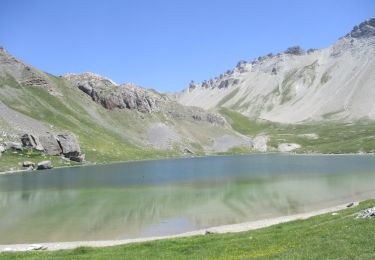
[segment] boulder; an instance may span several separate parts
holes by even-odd
[[[51,169],[53,168],[53,166],[51,162],[52,161],[47,160],[45,161],[40,162],[37,164],[37,168],[38,170]]]
[[[43,151],[44,149],[40,142],[38,137],[34,135],[30,134],[25,134],[21,136],[21,141],[23,145],[23,146],[30,147],[31,147],[39,151]]]
[[[184,151],[183,149],[184,153],[190,154],[194,154],[194,152],[190,150],[190,149],[186,147],[185,149],[184,147]]]
[[[22,165],[24,167],[30,167],[34,168],[35,167],[35,163],[34,163],[30,161],[24,161]]]
[[[22,150],[22,144],[18,142],[7,142],[6,145],[6,149],[21,150]]]
[[[290,152],[295,150],[301,148],[301,145],[293,143],[282,143],[278,145],[278,150],[281,152]]]
[[[0,154],[6,151],[6,146],[2,145],[0,145]]]
[[[73,157],[70,158],[71,161],[80,162],[84,162],[85,160],[85,154],[81,154],[81,155]]]
[[[49,155],[60,155],[62,152],[62,150],[57,140],[55,135],[52,133],[47,133],[45,134],[40,136],[39,139],[39,140],[41,144],[44,149],[45,153]]]
[[[80,161],[82,160],[78,157],[81,155],[80,147],[76,137],[71,133],[66,132],[68,133],[59,133],[56,135],[57,141],[61,149],[61,152],[64,156],[65,157],[75,161]]]
[[[42,250],[46,250],[47,248],[46,246],[38,244],[34,244],[29,246],[26,248],[26,251],[31,251]]]
[[[371,207],[373,208],[368,208],[364,210],[362,210],[359,214],[358,212],[357,218],[370,218],[375,217],[375,207]]]

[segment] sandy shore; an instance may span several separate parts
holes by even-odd
[[[347,208],[348,203],[336,206],[310,212],[273,218],[236,224],[213,227],[179,234],[175,235],[155,237],[149,237],[132,239],[116,240],[88,241],[59,242],[32,244],[22,244],[0,245],[0,252],[7,252],[28,251],[33,250],[38,247],[42,247],[47,250],[52,250],[50,251],[65,249],[72,249],[83,246],[92,247],[101,247],[110,246],[149,241],[172,238],[187,237],[206,234],[206,232],[219,233],[233,233],[247,231],[266,227],[295,220],[301,220],[309,218],[313,216],[334,212]],[[357,206],[359,202],[354,202],[353,206]]]

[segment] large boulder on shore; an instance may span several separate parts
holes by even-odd
[[[39,139],[41,144],[44,149],[45,153],[49,155],[60,155],[62,152],[61,148],[57,140],[56,136],[52,133],[46,133],[46,134],[39,136]]]
[[[32,134],[25,134],[21,136],[21,141],[23,145],[24,146],[33,148],[39,151],[43,151],[44,149],[40,142],[38,137]]]
[[[63,155],[64,157],[74,161],[81,162],[84,160],[84,156],[81,153],[80,146],[78,141],[75,135],[69,132],[62,132],[58,133],[48,133],[39,137],[40,142],[43,147],[45,152],[50,155]]]
[[[301,146],[301,145],[294,143],[282,143],[278,145],[278,150],[281,152],[291,152],[296,150],[302,147]]]
[[[53,168],[53,166],[51,162],[52,161],[47,160],[45,161],[40,162],[37,164],[37,168],[38,170],[51,169]]]
[[[81,154],[80,147],[76,137],[71,133],[66,132],[68,133],[58,133],[56,136],[57,141],[61,149],[61,153],[67,158],[77,161],[79,159],[75,159],[78,158]]]

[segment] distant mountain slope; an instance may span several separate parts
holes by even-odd
[[[228,71],[216,78],[197,84],[192,82],[188,88],[177,95],[177,101],[184,105],[195,106],[213,110],[223,107],[231,109],[251,118],[258,118],[276,122],[291,123],[331,119],[350,121],[361,119],[375,119],[375,17],[354,27],[351,32],[326,49],[305,51],[298,47],[293,47],[282,53],[275,55],[270,54],[259,58],[251,62],[242,61],[232,70]]]

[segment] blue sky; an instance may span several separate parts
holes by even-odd
[[[55,1],[15,0],[0,0],[0,45],[4,46],[9,52],[30,64],[53,74],[60,75],[70,72],[80,72],[91,71],[108,77],[119,83],[132,82],[148,88],[154,88],[160,91],[178,91],[187,86],[190,80],[201,81],[215,76],[235,66],[240,59],[250,60],[270,52],[277,53],[293,45],[299,45],[306,49],[326,47],[351,30],[353,26],[370,17],[375,16],[375,1],[371,0],[335,1],[331,0],[299,1],[203,0],[178,0],[90,1],[66,0]]]

